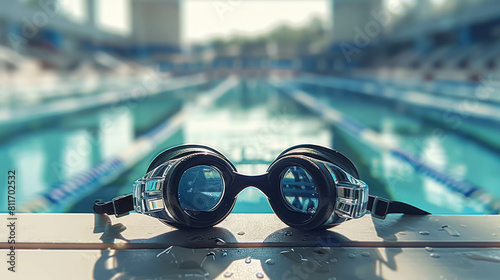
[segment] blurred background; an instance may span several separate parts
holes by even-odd
[[[131,193],[133,181],[144,175],[148,165],[157,153],[171,146],[186,143],[199,143],[217,148],[234,162],[240,172],[252,174],[264,172],[269,164],[281,151],[294,144],[313,143],[335,148],[353,160],[371,193],[410,203],[434,213],[445,214],[500,213],[500,79],[500,0],[276,0],[272,1],[252,0],[0,0],[0,182],[5,185],[8,169],[16,172],[16,201],[18,210],[28,212],[91,212],[94,199],[108,200],[118,195]],[[254,188],[249,188],[239,195],[234,212],[270,213],[271,209],[264,195]],[[0,193],[0,211],[7,211],[7,190]]]

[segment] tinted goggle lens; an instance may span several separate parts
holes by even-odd
[[[283,197],[286,203],[292,210],[303,213],[310,214],[314,214],[317,209],[319,201],[317,187],[311,175],[303,168],[299,166],[291,166],[284,172],[280,182],[280,189]]]
[[[212,226],[222,221],[233,209],[238,194],[246,187],[255,186],[268,197],[273,210],[280,219],[290,226],[307,230],[336,225],[348,219],[360,218],[367,210],[372,212],[372,216],[382,218],[389,213],[398,213],[418,215],[426,215],[430,213],[405,203],[395,202],[374,196],[369,196],[368,186],[360,180],[355,166],[343,155],[333,150],[319,146],[306,144],[295,146],[282,152],[271,165],[265,174],[251,176],[238,173],[235,166],[220,153],[211,148],[199,145],[187,145],[175,147],[165,151],[158,155],[149,166],[147,174],[134,183],[133,193],[115,198],[108,202],[96,201],[93,209],[97,213],[115,214],[118,218],[132,210],[155,217],[172,226],[183,228],[198,228]]]
[[[259,189],[267,196],[274,211],[284,222],[291,226],[310,229],[343,221],[350,218],[357,218],[363,215],[366,210],[366,199],[368,191],[366,184],[360,187],[357,180],[348,174],[354,174],[357,178],[357,172],[348,159],[340,155],[330,157],[323,155],[337,152],[316,146],[309,146],[304,150],[295,148],[278,156],[265,174],[251,176],[240,174],[227,158],[213,149],[196,146],[181,146],[165,151],[156,158],[150,166],[148,174],[136,182],[134,189],[135,211],[156,217],[174,226],[199,227],[211,226],[221,221],[231,212],[238,194],[246,187],[253,186]],[[337,167],[337,163],[346,168],[349,172]],[[323,154],[316,153],[322,149]]]
[[[192,167],[184,171],[180,179],[178,187],[178,198],[180,205],[184,210],[191,211],[210,211],[217,207],[222,198],[224,191],[224,180],[220,171],[215,167],[204,165]]]
[[[178,191],[178,199],[181,206],[184,210],[191,211],[210,211],[214,209],[221,200],[224,192],[224,180],[220,171],[216,168],[210,166],[203,165],[190,168],[184,171],[179,182]],[[294,211],[309,214],[315,214],[319,203],[317,187],[311,175],[303,168],[299,166],[293,166],[286,169],[280,181],[280,188],[283,198],[289,207]]]

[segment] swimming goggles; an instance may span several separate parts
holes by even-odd
[[[157,218],[168,225],[180,228],[203,228],[215,225],[228,216],[235,204],[237,196],[243,189],[251,186],[257,188],[266,195],[273,210],[283,222],[292,227],[307,230],[332,227],[348,220],[362,217],[369,210],[372,216],[383,219],[388,213],[399,213],[417,215],[426,215],[430,213],[405,203],[390,200],[370,195],[368,185],[359,179],[358,173],[353,163],[346,157],[337,151],[321,146],[305,144],[292,147],[282,152],[270,165],[266,173],[261,175],[245,175],[238,173],[236,167],[221,153],[209,147],[198,145],[182,145],[163,151],[152,161],[145,176],[134,182],[133,193],[115,198],[109,202],[95,201],[94,212],[98,213],[113,214],[119,217],[127,214],[132,210]]]

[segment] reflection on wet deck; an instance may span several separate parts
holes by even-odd
[[[274,214],[231,214],[217,227],[199,230],[178,230],[167,226],[150,217],[134,214],[120,218],[89,214],[19,214],[18,218],[23,221],[18,229],[22,233],[16,242],[19,259],[30,264],[14,274],[8,274],[10,279],[26,279],[48,274],[58,279],[283,279],[302,279],[300,275],[318,279],[496,279],[500,257],[498,242],[500,238],[499,217],[491,215],[471,216],[412,216],[390,215],[384,220],[373,218],[368,215],[360,219],[349,221],[331,229],[319,231],[304,231],[288,228]],[[11,246],[5,241],[0,241],[0,252]],[[47,228],[47,224],[67,225]],[[9,272],[1,269],[0,277]],[[76,271],[74,263],[79,263]],[[7,214],[0,214],[1,219]]]

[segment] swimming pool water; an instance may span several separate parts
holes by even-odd
[[[365,145],[362,140],[343,133],[267,85],[266,81],[254,80],[244,80],[241,85],[225,95],[210,108],[202,111],[189,110],[180,130],[115,181],[85,197],[67,210],[71,212],[90,212],[95,198],[108,199],[131,192],[133,181],[143,175],[149,163],[157,153],[171,146],[186,143],[198,143],[214,147],[226,155],[242,173],[255,174],[265,172],[268,165],[283,150],[293,145],[305,143],[313,143],[335,148],[351,157],[358,168],[362,179],[368,183],[371,192],[414,204],[434,213],[481,213],[481,207],[470,203],[459,195],[450,191],[434,180],[414,171],[411,167],[383,151],[378,151]],[[104,107],[76,114],[23,132],[0,142],[0,155],[8,164],[7,168],[18,170],[18,203],[22,204],[34,194],[49,188],[58,180],[70,177],[118,153],[137,138],[171,115],[183,104],[189,104],[190,97],[197,92],[184,90],[174,94],[167,93],[156,98],[144,100],[135,107],[110,108]],[[500,198],[500,189],[495,187],[496,173],[500,168],[500,155],[483,146],[481,142],[463,136],[460,132],[444,128],[445,137],[436,138],[432,131],[438,124],[429,122],[427,118],[398,105],[355,96],[347,92],[326,90],[317,88],[305,88],[325,104],[340,111],[353,120],[378,132],[385,138],[439,170],[477,184]],[[233,213],[272,213],[266,197],[255,188],[248,188],[239,194]],[[0,206],[4,209],[5,198],[2,192]],[[107,123],[112,123],[112,130],[102,128]]]

